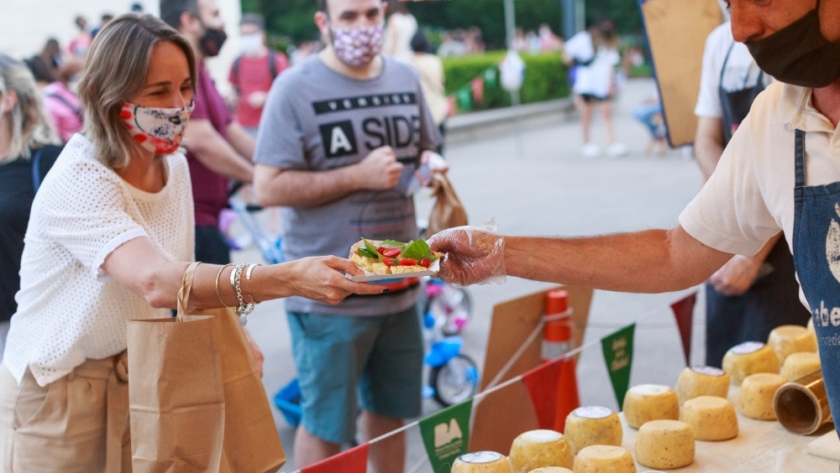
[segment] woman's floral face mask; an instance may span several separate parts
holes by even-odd
[[[158,155],[166,155],[175,152],[180,145],[187,124],[194,107],[194,102],[184,108],[160,108],[144,107],[125,102],[119,116],[134,140],[146,149]]]

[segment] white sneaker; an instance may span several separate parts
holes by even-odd
[[[588,143],[583,145],[581,149],[581,154],[585,157],[590,158],[594,158],[600,156],[601,152],[600,148],[596,145],[591,143]]]
[[[620,143],[613,143],[608,147],[608,151],[609,156],[614,157],[620,157],[629,154],[629,149],[624,144]]]

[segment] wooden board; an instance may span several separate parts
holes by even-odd
[[[707,36],[713,29],[721,24],[723,19],[717,0],[639,0],[644,24],[652,58],[654,74],[657,80],[668,132],[668,140],[672,148],[693,143],[697,125],[697,117],[693,114],[699,91],[703,53]]]
[[[481,400],[474,412],[469,451],[491,450],[507,455],[513,439],[521,433],[538,428],[535,414],[527,391],[523,383],[516,383]],[[483,391],[519,348],[523,345],[539,323],[545,308],[545,290],[499,304],[494,307],[485,359],[481,390]],[[571,318],[573,329],[573,347],[579,347],[583,341],[593,293],[593,289],[568,286],[564,286],[569,295],[569,305],[573,310]],[[542,336],[538,336],[519,359],[503,377],[500,383],[524,373],[542,363],[540,356]]]

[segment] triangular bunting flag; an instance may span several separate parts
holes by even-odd
[[[556,412],[556,390],[559,380],[562,367],[561,359],[557,359],[540,365],[523,374],[523,381],[529,393],[537,417],[539,428],[544,429],[552,429],[554,424]]]
[[[472,95],[473,101],[480,103],[484,101],[484,88],[485,84],[483,75],[481,75],[472,80],[471,85]]]
[[[577,389],[574,359],[561,358],[540,365],[523,374],[523,381],[529,393],[537,418],[539,428],[563,431],[566,417],[570,411],[579,406],[579,398]]]
[[[629,381],[633,355],[635,323],[633,323],[605,337],[601,340],[603,353],[607,368],[618,403],[619,411],[623,405],[624,398],[629,386]]]
[[[457,103],[460,110],[467,112],[471,110],[472,106],[472,92],[470,87],[463,87],[457,91],[456,94]]]
[[[692,333],[693,317],[694,309],[698,293],[694,292],[688,296],[672,304],[671,306],[680,334],[682,342],[686,366],[690,366],[690,360]]]
[[[468,452],[470,421],[473,403],[471,399],[463,403],[451,406],[428,417],[420,420],[419,426],[423,440],[434,473],[450,473],[453,461],[459,456]]]
[[[559,378],[556,400],[555,414],[555,418],[553,430],[563,433],[565,432],[565,424],[567,416],[575,409],[580,407],[579,397],[576,376],[576,365],[574,357],[570,357],[561,361],[562,367]]]
[[[358,446],[340,453],[315,464],[301,469],[301,473],[332,473],[336,472],[349,473],[367,473],[367,465],[369,444],[365,443]]]

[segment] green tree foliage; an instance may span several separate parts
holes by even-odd
[[[449,1],[411,3],[410,9],[423,27],[444,30],[476,26],[481,29],[487,49],[502,49],[505,43],[504,0],[449,0]],[[268,33],[273,36],[286,36],[296,42],[316,39],[318,34],[313,22],[313,16],[317,8],[315,0],[242,0],[243,11],[261,12],[266,18]],[[637,0],[586,0],[586,16],[588,23],[601,14],[611,16],[620,34],[639,34],[642,29]],[[543,23],[547,24],[560,35],[562,22],[561,0],[515,0],[517,26],[525,30],[535,30]]]
[[[313,17],[317,9],[316,0],[242,0],[243,11],[250,12],[258,12],[263,14],[266,20],[266,28],[270,36],[283,36],[291,38],[295,42],[318,39],[318,31],[314,23]]]

